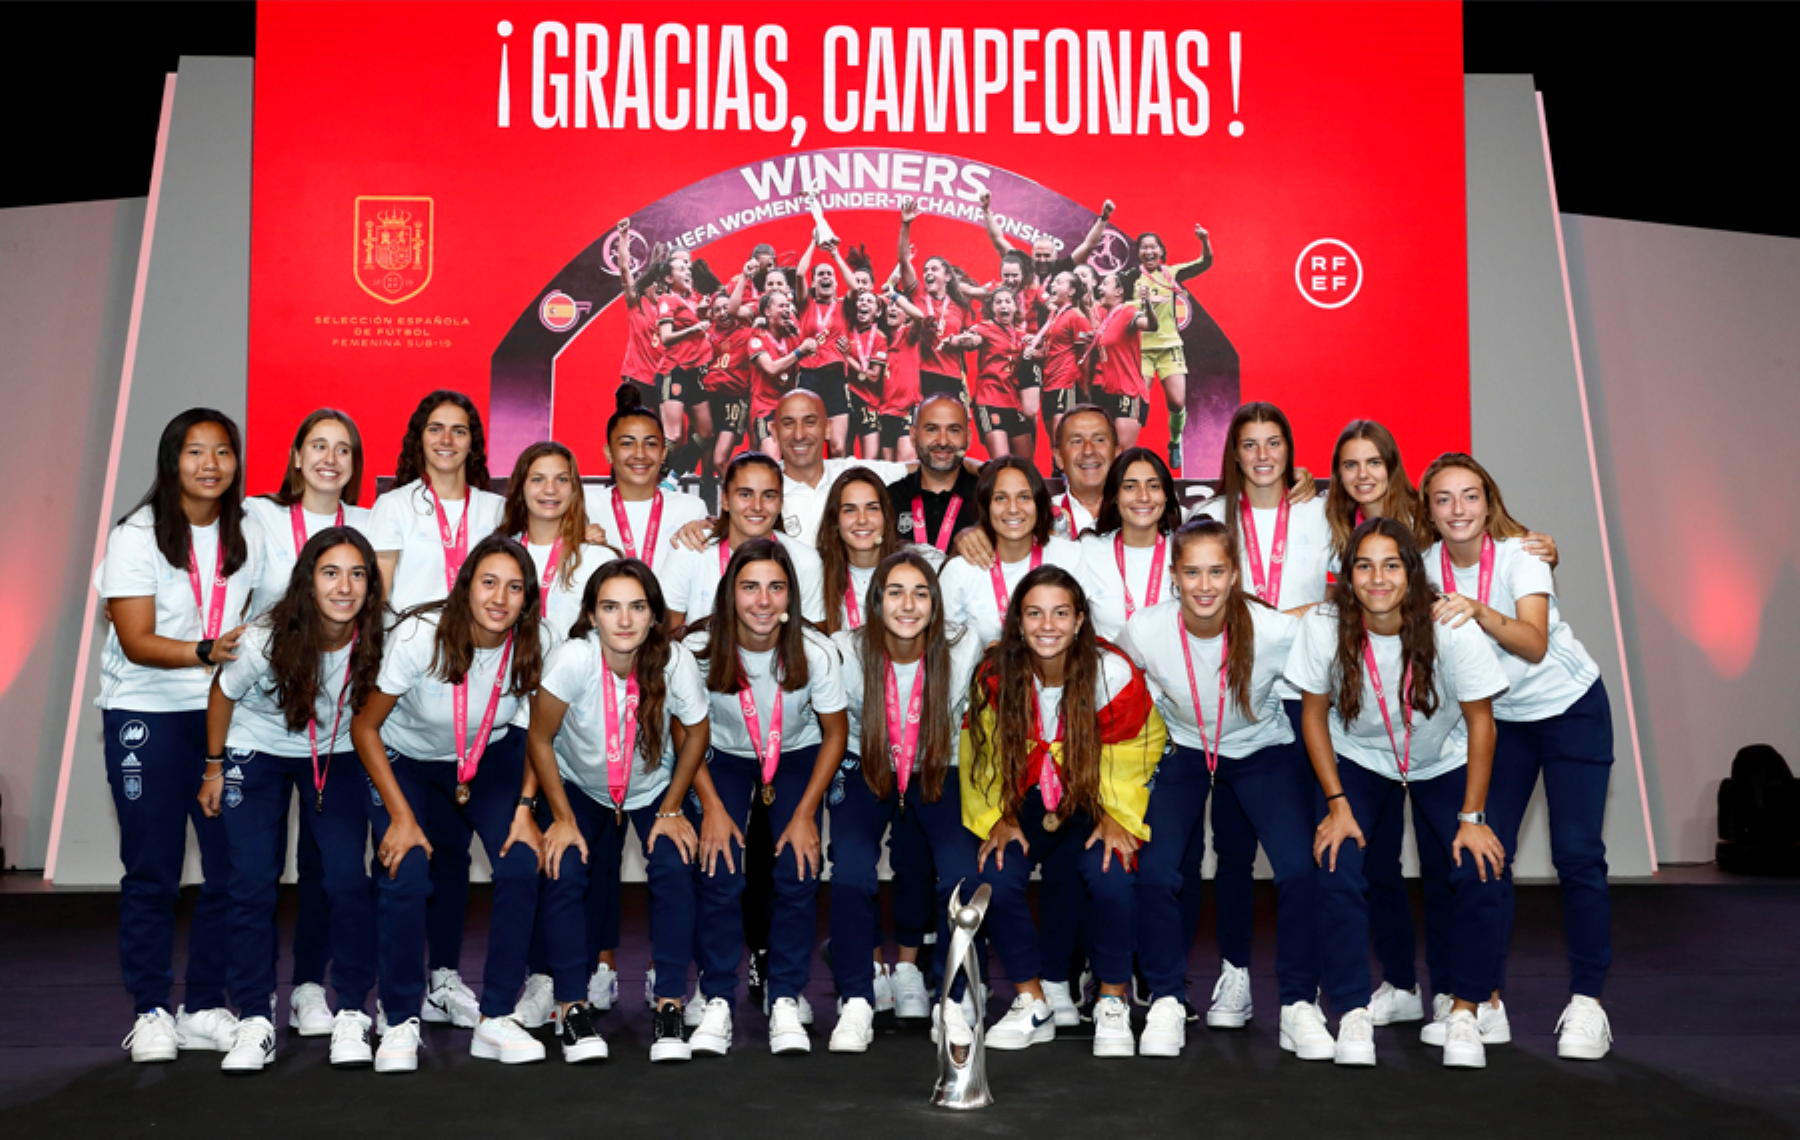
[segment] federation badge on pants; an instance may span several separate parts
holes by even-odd
[[[125,775],[123,782],[124,794],[127,799],[133,801],[138,800],[142,793],[142,777],[138,775]]]

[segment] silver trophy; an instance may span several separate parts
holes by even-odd
[[[809,182],[804,183],[804,191],[802,199],[815,221],[815,243],[822,247],[838,240],[826,219],[818,197],[818,192],[824,188],[822,180],[816,187]]]
[[[987,883],[979,886],[966,906],[961,901],[961,882],[949,902],[949,919],[953,929],[940,996],[938,1044],[939,1074],[932,1097],[933,1105],[958,1110],[981,1108],[993,1103],[985,1067],[984,1027],[979,1023],[969,1027],[969,1041],[952,1042],[951,1019],[963,1020],[962,1008],[952,997],[955,978],[963,973],[969,994],[978,1012],[986,1008],[986,995],[975,947],[975,936],[984,919],[992,891]]]

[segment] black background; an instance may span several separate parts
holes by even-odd
[[[1793,75],[1800,6],[1775,3],[1487,3],[1464,4],[1466,72],[1534,75],[1544,96],[1561,208],[1567,212],[1689,226],[1800,237],[1794,175],[1780,175],[1777,164],[1800,149],[1800,98]],[[4,105],[11,108],[0,170],[0,207],[139,196],[147,192],[165,72],[176,70],[180,55],[254,55],[255,9],[252,3],[62,3],[0,4]]]

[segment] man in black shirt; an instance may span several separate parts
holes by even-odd
[[[977,478],[963,463],[969,446],[969,422],[967,408],[957,399],[941,394],[928,397],[918,408],[911,434],[920,463],[917,469],[887,487],[896,512],[898,531],[903,542],[928,544],[949,553],[955,532],[974,524],[974,502]]]

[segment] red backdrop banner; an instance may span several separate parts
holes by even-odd
[[[1191,384],[1187,475],[1217,471],[1219,425],[1238,399],[1275,401],[1292,417],[1301,462],[1323,474],[1334,435],[1351,418],[1377,418],[1393,429],[1414,465],[1468,442],[1468,342],[1460,8],[1456,4],[992,3],[983,6],[700,3],[675,6],[598,3],[263,3],[258,18],[248,443],[252,491],[274,487],[295,425],[314,406],[341,406],[359,421],[373,473],[390,474],[408,413],[428,389],[458,387],[487,410],[495,475],[531,440],[553,434],[598,472],[626,334],[611,227],[630,216],[638,233],[690,250],[728,280],[763,241],[792,261],[814,225],[799,196],[809,181],[846,244],[866,244],[881,274],[893,265],[901,196],[924,204],[912,236],[920,257],[942,254],[979,283],[996,278],[998,257],[979,221],[982,190],[1021,248],[1040,233],[1071,249],[1109,198],[1117,205],[1093,263],[1129,267],[1139,232],[1161,233],[1173,263],[1198,258],[1203,225],[1216,251],[1212,268],[1187,283]],[[1160,447],[1168,424],[1158,397],[1141,442]]]

